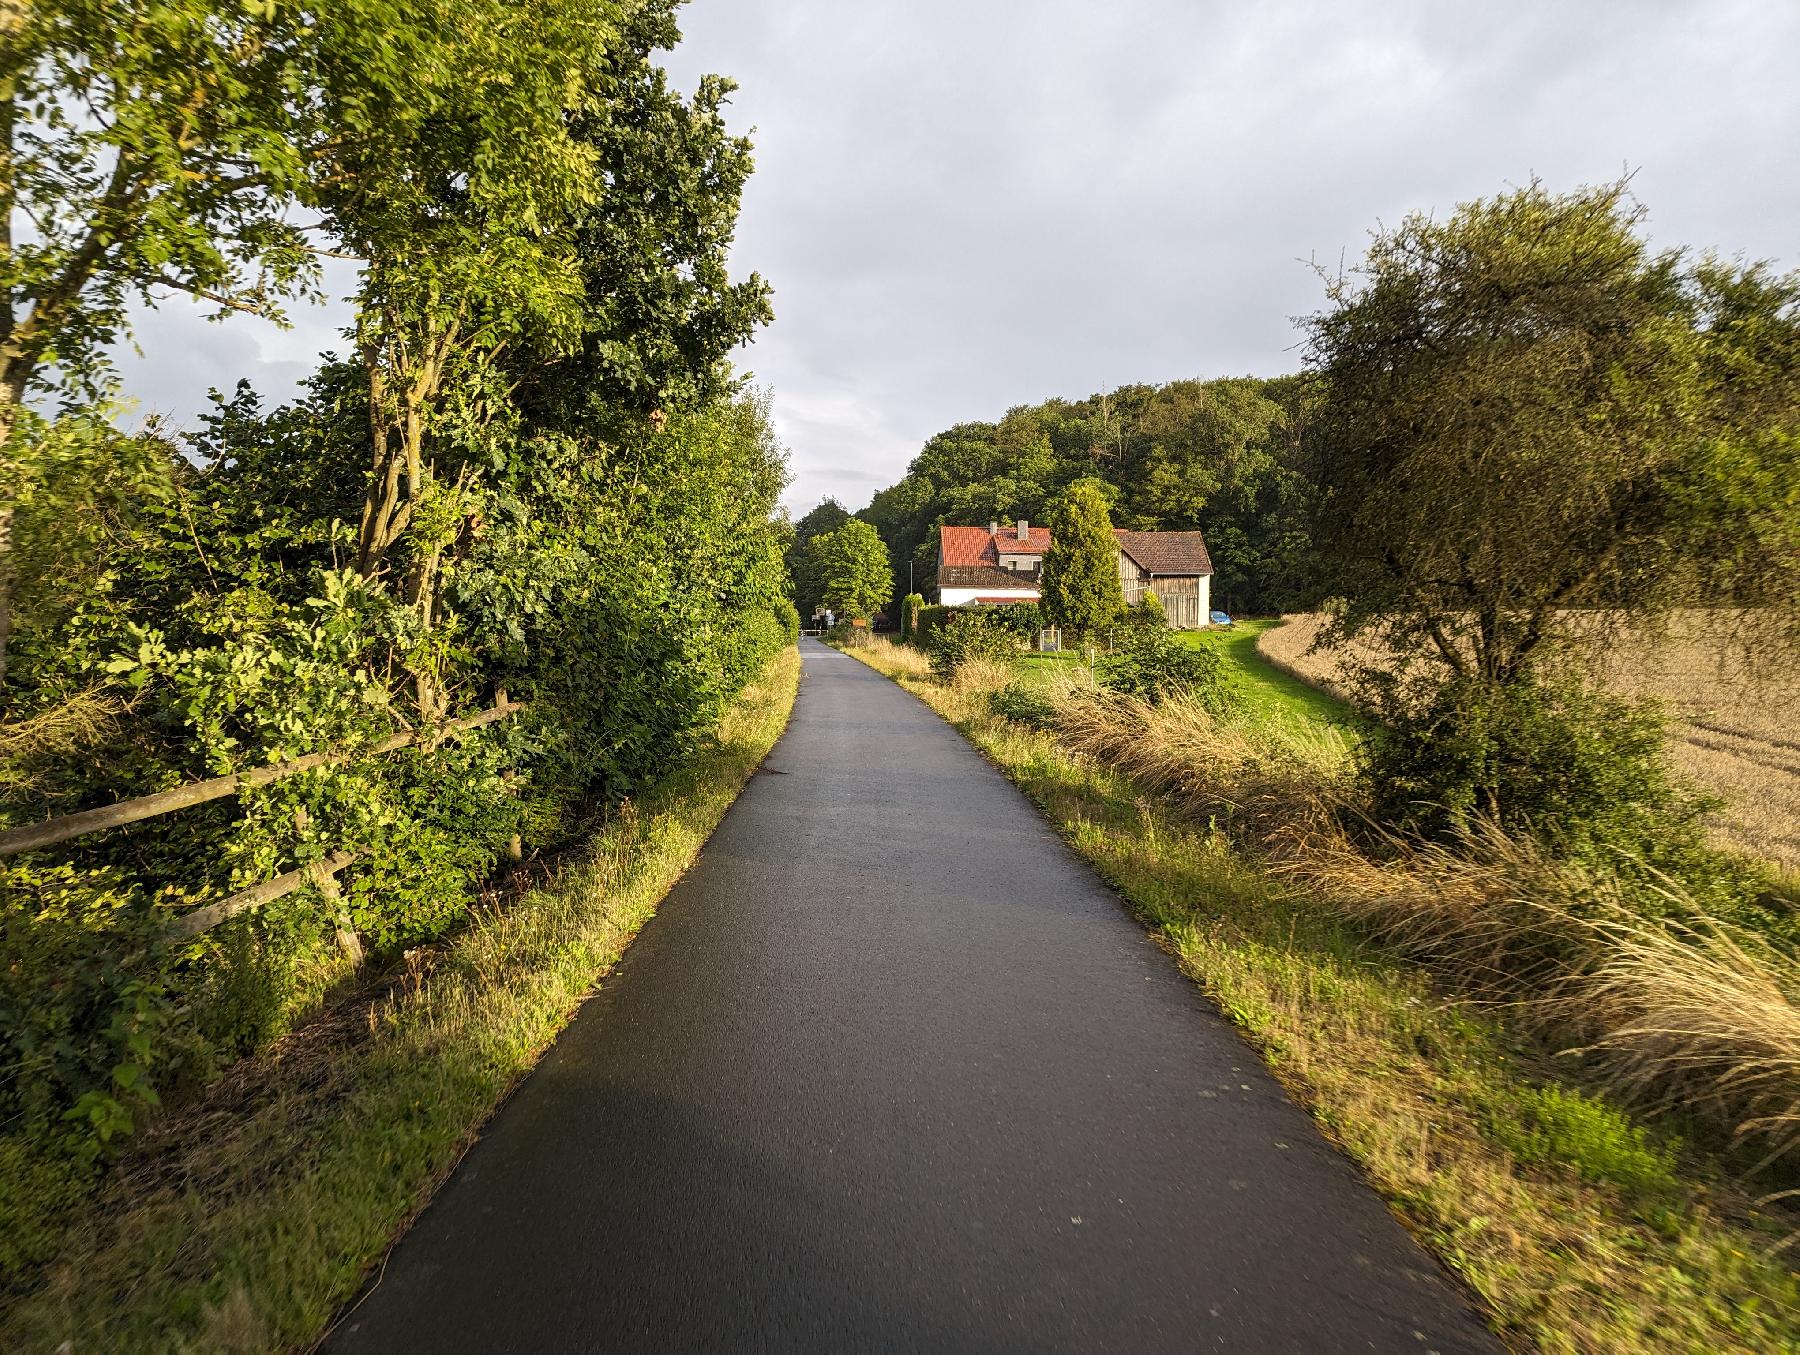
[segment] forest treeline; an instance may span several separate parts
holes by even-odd
[[[355,2],[319,8],[165,0],[127,6],[44,0],[0,19],[0,420],[6,481],[0,511],[0,829],[326,750],[332,764],[181,813],[4,858],[0,888],[0,1209],[0,1271],[30,1260],[22,1215],[53,1200],[171,1089],[198,1082],[290,1025],[333,975],[341,905],[309,887],[192,940],[171,935],[172,918],[341,851],[357,858],[339,877],[350,927],[379,957],[438,935],[461,919],[502,855],[563,842],[678,761],[794,631],[776,502],[788,476],[764,400],[734,375],[726,356],[770,318],[768,285],[725,270],[752,148],[724,127],[727,80],[674,90],[655,56],[676,44],[675,0]],[[294,401],[272,408],[242,383],[188,433],[125,415],[108,358],[135,307],[198,299],[247,327],[317,295],[325,257],[356,261],[351,325]],[[434,738],[444,720],[489,707],[502,690],[526,709],[465,738]],[[418,742],[380,758],[363,754],[409,730]]]
[[[1316,600],[1320,583],[1308,526],[1308,485],[1299,438],[1305,381],[1296,375],[1267,379],[1247,377],[1130,385],[1079,400],[1055,399],[1010,410],[997,422],[960,424],[929,439],[898,483],[877,493],[859,516],[875,525],[891,548],[899,591],[906,591],[909,562],[916,587],[928,592],[935,574],[938,526],[1048,520],[1051,507],[1073,481],[1094,476],[1110,488],[1112,524],[1132,530],[1204,530],[1215,570],[1214,605],[1252,615],[1305,609]],[[802,537],[813,524],[811,513],[796,525]],[[818,526],[830,527],[833,506],[827,506]]]

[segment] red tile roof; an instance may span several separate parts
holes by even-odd
[[[1003,527],[997,535],[982,527],[943,526],[940,530],[940,584],[945,583],[944,572],[957,569],[998,569],[1001,555],[1037,555],[1049,550],[1052,532],[1046,527],[1029,527],[1027,541],[1018,541],[1014,527]],[[1116,529],[1114,533],[1124,553],[1151,574],[1170,576],[1209,575],[1214,572],[1201,531],[1169,532],[1147,532]],[[971,577],[965,586],[982,582]]]
[[[996,536],[983,527],[959,527],[945,526],[940,529],[940,566],[970,566],[983,565],[998,566],[1000,554],[1030,555],[1044,553],[1050,547],[1051,533],[1047,527],[1028,526],[1026,541],[1017,540],[1016,525],[1005,525]]]

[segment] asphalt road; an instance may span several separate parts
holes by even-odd
[[[809,641],[794,722],[699,858],[599,992],[500,1113],[326,1347],[336,1353],[666,1350],[1497,1351],[1467,1304],[1199,993],[1010,784],[920,702],[857,662]]]

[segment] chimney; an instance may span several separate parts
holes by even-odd
[[[1028,520],[1024,519],[1019,519],[1016,524],[1017,540],[1020,542],[1026,542],[1029,538],[1029,527]]]
[[[990,536],[997,537],[999,532],[999,524],[998,520],[990,520]]]

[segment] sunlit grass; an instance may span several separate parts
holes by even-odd
[[[1216,652],[1225,663],[1226,679],[1233,695],[1252,718],[1282,724],[1292,728],[1306,728],[1322,724],[1353,732],[1359,721],[1348,705],[1271,664],[1258,649],[1259,636],[1281,622],[1274,620],[1237,621],[1230,627],[1180,633],[1179,639],[1190,646]]]

